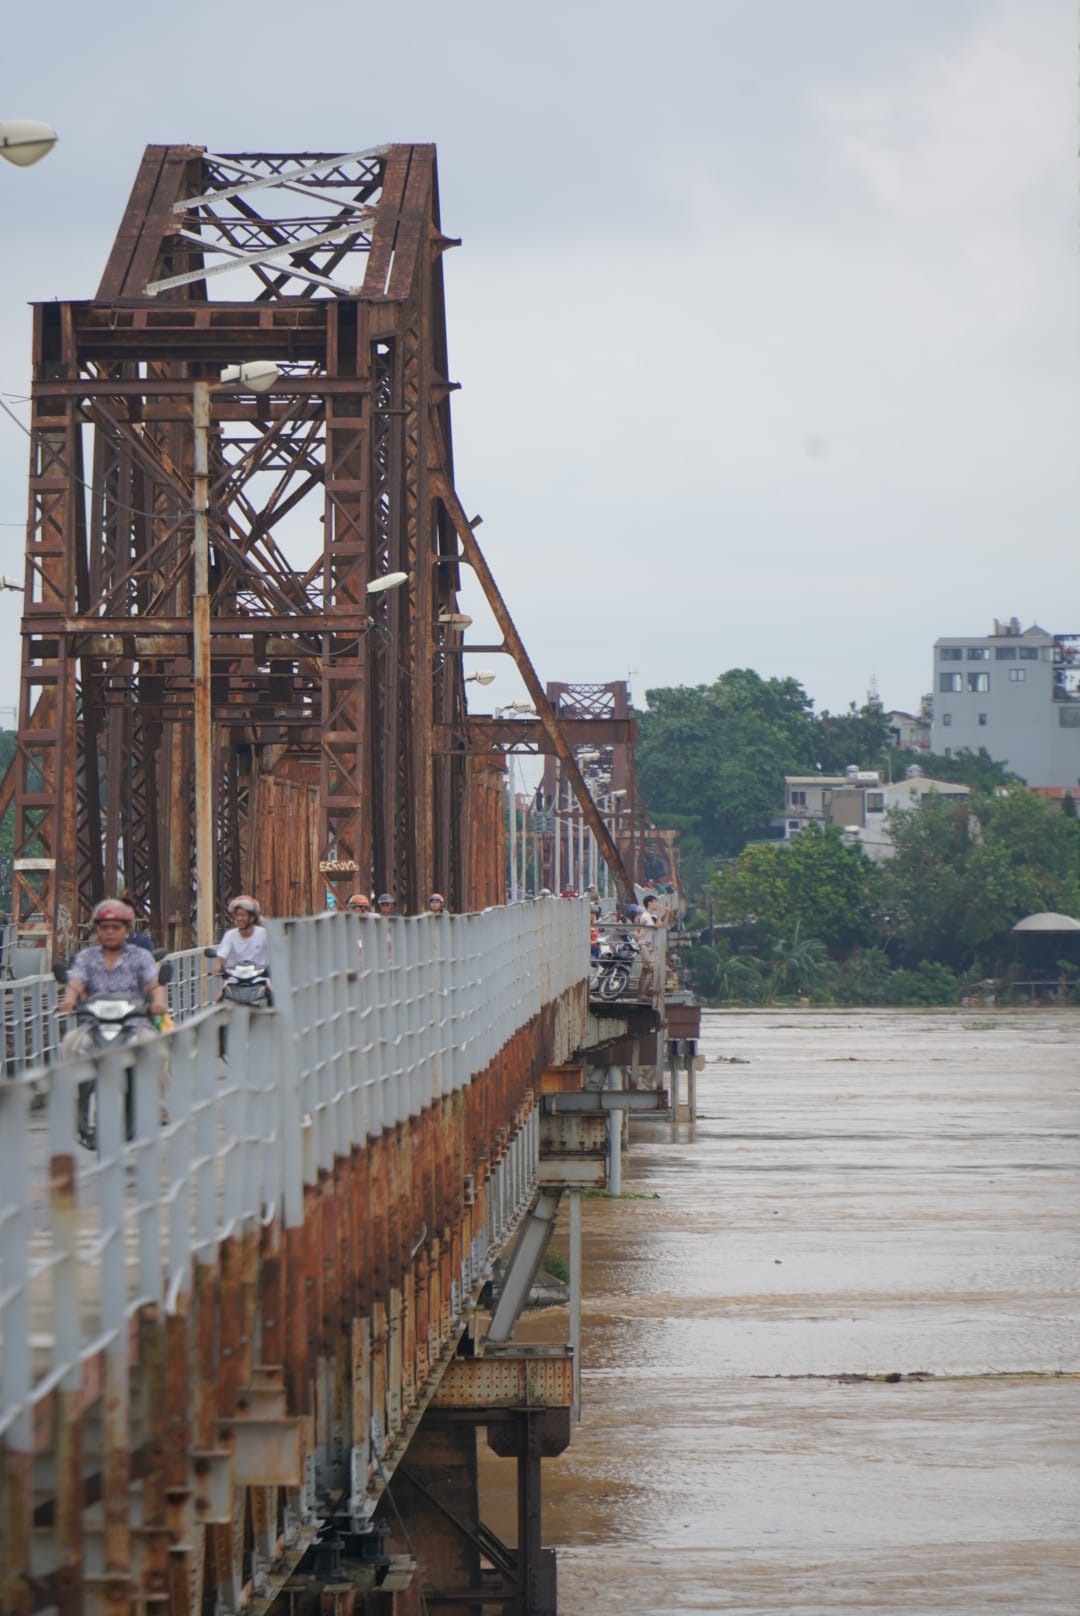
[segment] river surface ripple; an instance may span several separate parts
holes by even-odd
[[[645,1616],[681,1612],[816,1616],[894,1612],[1076,1616],[1080,1608],[1080,1330],[1080,1061],[1080,1010],[928,1012],[715,1011],[704,1016],[698,1125],[635,1124],[622,1187],[635,1199],[585,1201],[583,1418],[565,1455],[544,1463],[545,1542],[559,1549],[559,1616]],[[511,1477],[490,1457],[483,1462],[491,1524],[514,1539]],[[556,1310],[527,1320],[526,1338],[566,1339],[566,1313]]]

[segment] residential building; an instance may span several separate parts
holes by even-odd
[[[847,775],[825,775],[816,773],[804,776],[785,776],[784,840],[789,840],[813,820],[823,823],[830,823],[833,792],[847,785]]]
[[[964,748],[977,752],[981,747],[1032,786],[1072,788],[1080,782],[1080,634],[1050,632],[1035,624],[1024,630],[1016,617],[1004,622],[994,621],[992,634],[984,636],[945,636],[934,645],[932,751],[949,758]]]
[[[888,727],[892,746],[897,749],[917,751],[927,751],[930,747],[930,722],[925,712],[916,715],[900,710],[892,710],[884,714]]]
[[[923,805],[933,793],[953,803],[966,804],[971,790],[965,785],[929,778],[914,764],[899,782],[883,782],[878,771],[861,771],[851,765],[843,776],[785,776],[785,840],[792,840],[811,822],[839,826],[850,841],[857,841],[869,857],[879,860],[889,857],[894,849],[888,818],[891,811],[912,811]]]

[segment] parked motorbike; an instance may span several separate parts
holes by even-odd
[[[640,954],[640,947],[629,933],[613,936],[609,933],[601,933],[594,947],[590,977],[590,996],[614,1001],[624,995],[629,986],[635,962]]]
[[[76,1057],[135,1042],[153,1032],[153,1026],[145,998],[118,992],[97,994],[81,1001],[75,1010],[81,1040],[72,1052]],[[89,1150],[97,1149],[97,1083],[94,1078],[78,1083],[76,1128],[79,1143]],[[128,1073],[124,1101],[125,1138],[130,1141],[134,1136],[134,1096],[132,1075]],[[172,962],[163,958],[164,950],[154,950],[154,957],[159,960],[158,981],[166,986],[173,976]],[[54,979],[62,986],[66,985],[69,975],[67,965],[58,962],[53,968]]]

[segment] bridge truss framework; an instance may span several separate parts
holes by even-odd
[[[469,740],[456,603],[462,562],[474,567],[536,704],[546,742],[588,795],[455,493],[441,255],[453,243],[441,230],[434,147],[400,145],[347,154],[209,153],[195,146],[147,147],[96,298],[35,306],[29,503],[18,746],[13,770],[16,811],[14,911],[23,933],[41,933],[62,948],[98,898],[122,889],[172,944],[191,938],[200,879],[200,815],[213,849],[211,884],[217,895],[249,888],[279,914],[321,909],[325,893],[374,884],[414,910],[437,888],[459,909],[502,899],[500,758],[486,735]],[[278,371],[268,390],[222,385],[222,371],[260,364]],[[372,595],[370,585],[404,572],[405,587]]]

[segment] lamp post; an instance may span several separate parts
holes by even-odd
[[[508,746],[506,753],[508,770],[510,901],[515,901],[519,895],[519,886],[517,862],[518,843],[517,839],[516,780],[516,774],[512,751]],[[494,708],[493,716],[498,719],[509,713],[517,715],[535,714],[535,708],[532,703],[519,700]],[[466,682],[473,680],[482,686],[493,682],[495,675],[488,671],[479,671],[466,677]]]
[[[42,122],[21,119],[17,120],[0,121],[0,156],[13,165],[22,167],[31,166],[45,157],[57,142],[57,135],[50,125]]]
[[[464,683],[474,682],[481,686],[486,686],[494,682],[495,676],[494,672],[483,670],[479,670],[465,676]]]
[[[577,880],[572,883],[580,896],[584,892],[586,884],[585,849],[585,817],[582,804],[578,802],[575,806],[575,815],[577,823]],[[576,753],[578,766],[598,762],[602,756],[600,750],[587,750]]]
[[[622,788],[608,793],[600,799],[599,806],[602,814],[605,810],[611,814],[612,840],[618,850],[618,814],[619,800],[627,794],[626,789]],[[611,871],[605,863],[604,870],[604,897],[611,897]]]

